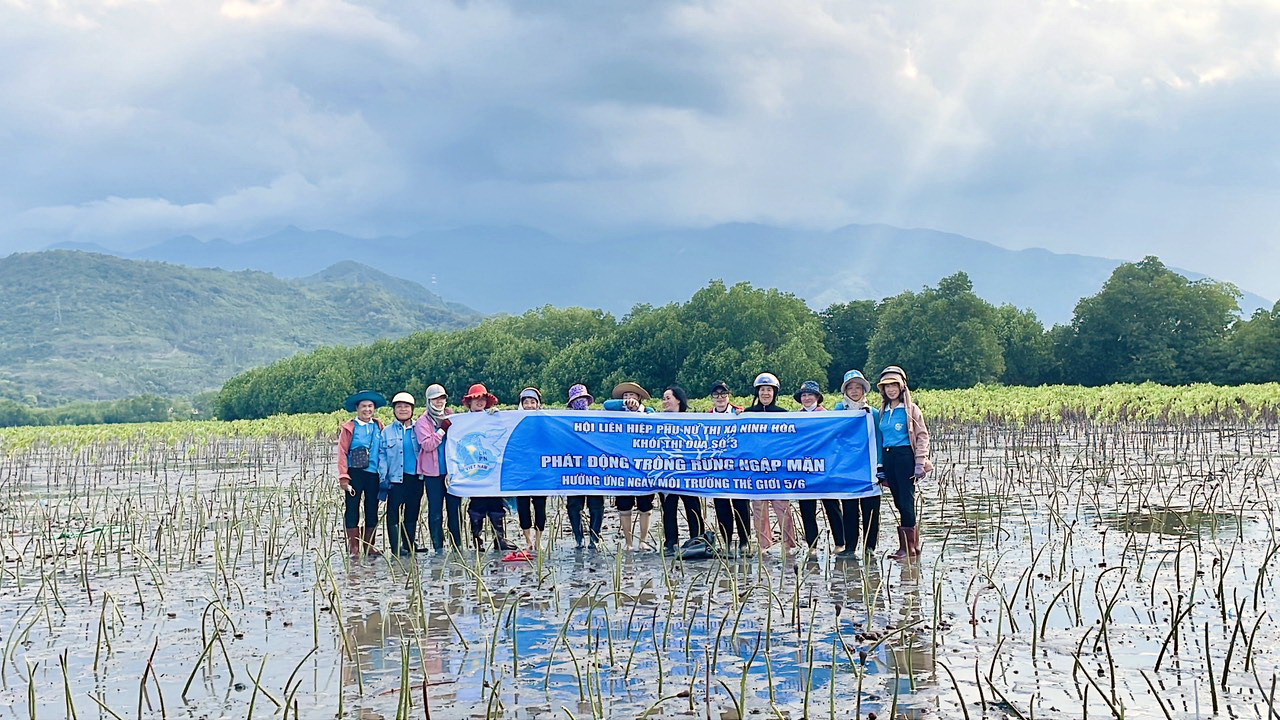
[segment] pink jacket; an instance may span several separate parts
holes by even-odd
[[[903,403],[907,410],[908,422],[908,436],[917,464],[922,465],[926,473],[933,471],[934,467],[930,458],[930,435],[921,410],[911,399],[910,390],[904,390]]]
[[[439,476],[445,474],[440,466],[438,454],[438,448],[444,440],[438,432],[439,428],[431,417],[430,412],[424,412],[415,423],[414,430],[418,446],[417,466],[419,475],[428,476]],[[442,424],[447,431],[448,419]],[[452,414],[446,407],[446,415]]]

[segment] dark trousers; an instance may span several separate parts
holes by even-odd
[[[601,496],[569,496],[566,500],[566,507],[572,532],[577,543],[581,544],[584,538],[584,533],[582,519],[582,511],[585,505],[589,513],[590,541],[593,545],[600,540],[603,522],[605,497]]]
[[[713,503],[718,525],[722,536],[726,545],[732,544],[734,531],[736,526],[740,546],[746,548],[750,541],[752,509],[748,499],[715,498]]]
[[[808,499],[798,501],[806,543],[810,548],[815,547],[818,539],[819,531],[817,519],[817,499]],[[822,502],[834,544],[841,547],[845,546],[844,525],[842,518],[840,501],[831,499],[823,499]]]
[[[422,476],[405,474],[400,483],[393,483],[389,491],[386,520],[388,542],[392,552],[407,554],[416,549],[416,533],[425,484]]]
[[[916,528],[917,520],[915,506],[915,461],[914,454],[910,446],[885,447],[882,457],[882,462],[887,484],[891,493],[903,527],[908,528]]]
[[[859,539],[865,537],[865,550],[869,552],[876,550],[880,521],[881,495],[877,495],[856,499],[845,499],[840,501],[843,518],[845,552],[851,552],[856,549]]]
[[[682,502],[685,510],[686,520],[691,538],[701,535],[705,532],[705,523],[703,519],[701,500],[697,496],[668,493],[662,493],[662,500],[664,545],[671,548],[679,543],[678,521],[679,507]]]
[[[424,478],[428,510],[428,526],[433,548],[438,551],[443,550],[447,517],[447,527],[449,538],[455,547],[463,547],[461,527],[461,510],[462,498],[446,492],[445,477],[441,476],[428,476]]]
[[[354,492],[344,492],[344,524],[346,529],[355,529],[361,527],[360,518],[360,511],[363,506],[364,513],[364,527],[375,531],[378,523],[378,499],[380,479],[377,474],[369,471],[350,469],[350,487]]]
[[[525,530],[535,528],[540,531],[545,530],[547,517],[547,496],[519,496],[516,498],[520,529]]]

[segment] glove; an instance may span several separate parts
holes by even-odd
[[[877,466],[876,470],[875,475],[877,482],[882,484],[886,482],[887,479],[886,474],[882,466]]]
[[[925,470],[923,464],[917,463],[914,468],[914,477],[919,478],[923,478],[925,475]]]
[[[486,408],[485,412],[489,415],[493,415],[497,413],[499,409],[492,407],[488,408]]]
[[[343,478],[339,480],[340,488],[347,494],[355,495],[356,491],[352,488],[349,479]]]

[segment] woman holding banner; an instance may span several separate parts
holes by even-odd
[[[767,551],[773,544],[773,529],[769,519],[770,509],[781,527],[783,548],[782,552],[784,557],[790,554],[791,550],[796,544],[796,533],[789,500],[776,500],[757,500],[752,502],[753,511],[758,541],[761,552]],[[742,412],[786,412],[775,403],[781,387],[778,379],[775,375],[766,372],[758,374],[753,383],[754,403]]]
[[[933,469],[929,458],[930,436],[920,409],[911,399],[906,373],[899,366],[888,366],[882,372],[878,384],[883,400],[878,424],[883,440],[883,461],[886,483],[890,490],[900,518],[899,535],[899,549],[890,557],[901,558],[918,556],[921,551],[915,505],[915,483]]]
[[[427,501],[428,530],[434,551],[440,554],[444,549],[446,523],[450,540],[454,548],[462,548],[461,521],[461,498],[448,492],[446,481],[445,441],[450,424],[447,392],[440,384],[432,384],[426,389],[427,408],[413,426],[418,448],[418,472],[423,476]]]
[[[526,549],[514,551],[503,560],[506,562],[532,561],[541,545],[541,536],[545,529],[547,500],[547,496],[517,496],[516,500],[519,522],[525,541]],[[519,409],[523,411],[536,411],[542,409],[542,395],[536,387],[527,387],[522,389],[519,398]]]
[[[731,557],[748,555],[750,548],[751,522],[751,501],[744,498],[715,498],[713,504],[718,525],[725,544],[727,554]],[[744,409],[730,402],[730,391],[725,381],[717,381],[710,389],[712,404],[711,413],[735,415],[742,413]],[[734,530],[736,526],[738,543],[734,545]]]
[[[600,495],[573,495],[566,498],[566,509],[577,548],[582,548],[584,543],[584,531],[581,513],[586,506],[589,516],[589,547],[594,551],[601,537],[604,512],[604,497]],[[570,410],[586,411],[594,400],[584,384],[574,384],[569,388],[567,405]]]
[[[616,501],[626,549],[638,551],[647,539],[651,522],[650,513],[653,507],[654,494],[636,496],[617,496]],[[655,412],[643,404],[652,397],[643,387],[633,382],[623,382],[614,387],[611,400],[605,403],[605,410],[650,413]],[[639,536],[635,536],[633,509],[639,517]]]
[[[840,500],[845,542],[844,550],[838,553],[842,557],[856,556],[859,538],[864,539],[864,553],[868,555],[875,552],[879,531],[881,496],[880,486],[878,482],[874,486],[875,494],[866,497]],[[875,448],[869,448],[876,458],[877,480],[883,480],[884,474],[881,464],[881,440],[878,410],[866,403],[865,398],[871,384],[859,370],[850,370],[844,375],[841,388],[842,400],[835,405],[834,411],[865,414],[876,430]]]
[[[664,545],[664,554],[675,556],[679,540],[678,523],[679,507],[683,502],[690,540],[701,538],[705,535],[705,524],[700,496],[669,492],[662,492],[662,502]],[[671,385],[664,390],[662,400],[664,412],[688,412],[688,394],[681,386]]]
[[[506,505],[502,497],[472,497],[468,504],[468,515],[473,542],[477,550],[484,550],[483,531],[485,519],[489,521],[493,529],[495,550],[512,551],[519,549],[506,539],[505,531]],[[472,385],[463,399],[464,407],[470,412],[490,412],[498,403],[498,399],[483,384],[477,383]]]
[[[817,517],[817,499],[800,499],[798,503],[806,542],[810,556],[816,554],[816,550],[819,533]],[[844,530],[841,512],[840,501],[833,499],[821,499],[837,554],[844,550]],[[824,397],[817,381],[810,380],[804,382],[793,397],[801,406],[802,412],[825,412],[826,408],[822,405]]]

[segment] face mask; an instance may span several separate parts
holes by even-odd
[[[569,405],[571,409],[578,410],[586,410],[589,406],[589,402],[587,398],[583,397],[579,397],[571,401]]]

